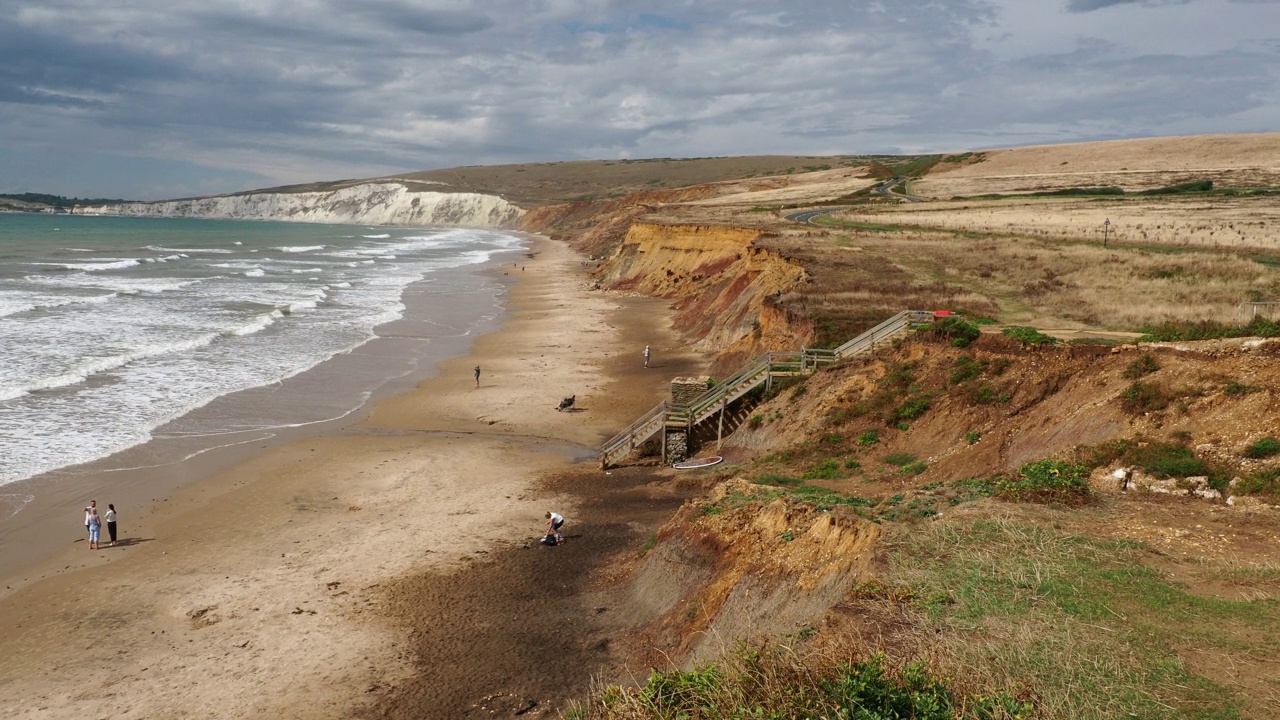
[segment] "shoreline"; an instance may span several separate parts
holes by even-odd
[[[406,307],[402,317],[379,326],[377,335],[357,348],[338,354],[279,382],[227,394],[153,429],[150,440],[96,460],[55,470],[0,486],[0,501],[11,497],[16,508],[0,522],[0,596],[66,566],[66,546],[86,539],[73,522],[83,504],[97,497],[102,507],[113,501],[124,513],[122,528],[133,527],[172,494],[221,472],[262,452],[302,438],[336,432],[359,421],[380,400],[405,392],[436,374],[441,362],[466,354],[475,338],[494,331],[501,324],[506,296],[514,282],[501,273],[502,258],[525,257],[531,239],[525,237],[526,247],[471,269],[464,283],[467,293],[483,292],[493,309],[472,321],[460,321],[468,331],[454,336],[441,328],[447,327],[451,313],[432,318],[426,330],[413,308],[429,302],[432,278],[407,285],[401,299]],[[308,404],[317,387],[329,388],[333,382],[343,383],[344,398]],[[189,433],[207,422],[221,429],[212,433]],[[253,418],[252,427],[237,430],[238,418]]]
[[[579,256],[561,243],[535,236],[524,271],[509,290],[499,328],[473,340],[469,354],[439,363],[439,372],[412,390],[374,402],[361,419],[335,431],[300,438],[266,450],[161,500],[149,518],[129,519],[129,545],[96,553],[97,566],[71,568],[12,591],[0,604],[0,703],[21,708],[17,717],[96,716],[109,703],[113,715],[138,718],[199,713],[219,717],[348,717],[415,673],[407,638],[383,617],[381,587],[400,578],[456,572],[495,547],[530,541],[542,525],[542,513],[554,507],[573,519],[567,497],[538,490],[538,478],[592,457],[599,440],[654,404],[672,373],[643,370],[634,337],[661,336],[654,347],[675,346],[665,301],[590,293]],[[557,413],[555,403],[576,393],[580,412]],[[483,367],[480,389],[474,388],[470,368]]]

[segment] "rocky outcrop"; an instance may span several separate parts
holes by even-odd
[[[770,499],[768,489],[737,477],[716,487],[706,499],[690,501],[657,534],[655,547],[640,564],[632,580],[633,597],[669,645],[681,649],[675,656],[709,659],[737,641],[749,641],[819,623],[826,612],[846,596],[850,588],[872,577],[880,528],[843,505],[828,509],[783,498]]]
[[[597,277],[603,286],[676,300],[675,326],[692,339],[697,347],[734,356],[723,358],[730,366],[758,352],[770,350],[791,350],[801,346],[810,334],[806,323],[790,323],[788,317],[768,301],[805,281],[807,275],[802,265],[753,243],[761,234],[755,229],[728,226],[680,225],[633,222],[615,252],[601,264]]]
[[[149,217],[181,217],[285,221],[319,223],[386,225],[432,225],[480,228],[513,228],[524,211],[498,196],[473,193],[454,193],[412,190],[400,183],[381,182],[356,184],[332,190],[312,192],[262,192],[155,202],[142,202],[76,207],[75,213]]]

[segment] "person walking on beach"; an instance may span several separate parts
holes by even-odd
[[[117,532],[116,511],[113,504],[108,503],[108,510],[104,516],[110,540],[110,546],[115,546],[117,541]]]
[[[95,506],[90,512],[89,519],[89,550],[95,550],[100,549],[99,539],[101,526],[101,522]]]
[[[563,516],[553,511],[548,511],[545,516],[548,521],[548,527],[547,534],[554,534],[557,542],[564,540],[558,530],[564,525],[565,519]]]
[[[645,345],[643,353],[644,363],[644,367],[647,368],[649,367],[650,357],[650,345]]]
[[[474,367],[474,372],[475,386],[478,388],[480,385],[480,381],[481,369],[479,365]]]

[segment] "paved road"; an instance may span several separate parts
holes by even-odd
[[[789,214],[783,217],[788,220],[803,223],[812,223],[814,218],[827,214],[841,208],[824,208],[826,209],[811,210]]]
[[[898,176],[884,181],[874,186],[871,191],[872,193],[908,202],[924,202],[924,198],[894,192],[890,189],[903,181],[903,177]],[[848,209],[843,206],[797,212],[785,215],[784,218],[791,221],[811,224],[819,216],[846,209]]]

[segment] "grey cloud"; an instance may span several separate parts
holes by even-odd
[[[0,146],[62,146],[89,155],[107,146],[126,157],[191,158],[187,165],[165,165],[166,172],[193,175],[175,186],[190,187],[261,177],[272,185],[455,165],[589,158],[954,148],[1091,135],[1152,132],[1160,127],[1217,127],[1234,112],[1273,118],[1277,80],[1258,69],[1277,67],[1277,49],[1254,31],[1264,6],[1237,2],[1215,7],[1225,41],[1202,51],[1123,27],[1097,41],[1076,37],[1101,32],[1089,10],[1150,0],[1068,0],[1072,14],[1018,16],[1038,33],[1014,52],[1004,39],[1025,29],[1008,23],[996,0],[819,0],[781,8],[775,0],[598,0],[588,3],[553,0],[488,0],[484,3],[332,0],[256,5],[253,11],[186,0],[42,0],[40,17],[0,25]],[[1161,16],[1166,23],[1182,22],[1206,1]],[[0,164],[0,188],[11,186],[9,169]],[[1140,53],[1128,41],[1132,36],[1148,41]],[[1042,50],[1044,38],[1067,50]],[[129,195],[118,187],[96,193]]]
[[[1154,6],[1178,4],[1185,4],[1193,0],[1068,0],[1067,5],[1068,12],[1075,13],[1086,13],[1114,6],[1138,4],[1146,6]],[[1275,0],[1252,0],[1264,2]]]
[[[1075,13],[1082,13],[1089,12],[1112,6],[1141,3],[1143,0],[1069,0],[1067,4],[1067,11]]]
[[[392,28],[410,30],[422,34],[443,36],[478,33],[492,28],[495,24],[490,18],[482,13],[460,10],[441,10],[422,8],[410,2],[375,2],[361,5],[362,10]]]

